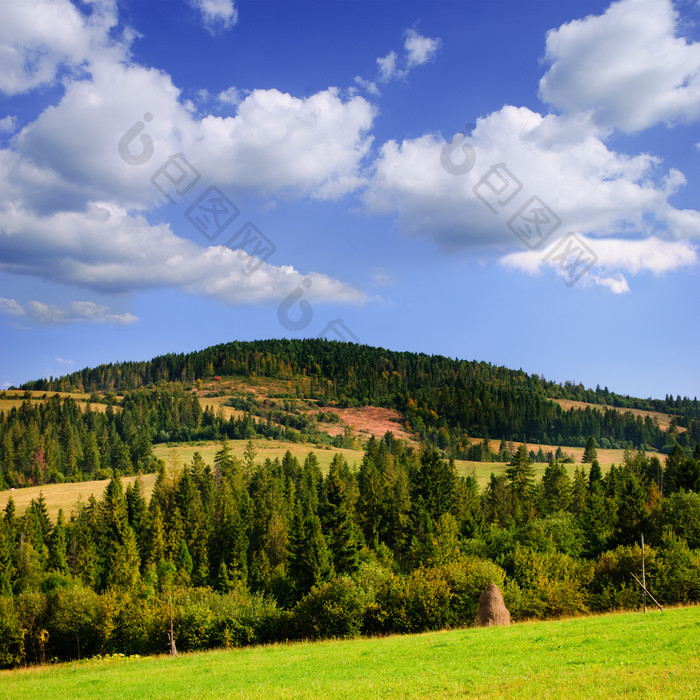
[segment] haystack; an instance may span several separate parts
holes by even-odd
[[[479,601],[476,622],[476,626],[506,626],[510,625],[510,614],[506,607],[500,590],[496,584],[491,582],[481,595]]]

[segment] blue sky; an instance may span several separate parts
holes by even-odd
[[[482,2],[195,0],[148,1],[6,0],[0,10],[0,384],[5,386],[98,364],[191,350],[226,341],[276,337],[346,338],[377,346],[480,360],[640,396],[700,395],[700,274],[700,3],[688,0]]]

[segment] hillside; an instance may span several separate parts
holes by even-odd
[[[617,396],[609,391],[547,381],[539,376],[482,363],[319,340],[271,340],[219,345],[195,353],[161,356],[147,362],[127,362],[88,368],[61,378],[28,382],[21,391],[3,392],[0,407],[4,417],[0,423],[0,486],[22,486],[56,480],[77,480],[108,477],[114,467],[125,473],[154,470],[152,446],[159,443],[261,437],[342,448],[360,447],[371,434],[382,436],[387,430],[413,444],[428,442],[440,449],[445,457],[469,461],[507,461],[508,443],[526,443],[543,448],[539,459],[546,462],[558,447],[583,447],[592,436],[603,450],[631,448],[668,454],[677,443],[689,455],[700,438],[700,409],[696,400],[667,397],[664,401]]]

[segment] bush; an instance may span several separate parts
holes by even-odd
[[[654,580],[654,588],[651,592],[661,604],[674,604],[691,602],[700,599],[700,550],[691,550],[684,539],[679,538],[669,532],[664,535],[662,545],[657,554],[658,572]]]
[[[541,618],[550,617],[571,616],[588,612],[588,596],[587,585],[593,577],[593,565],[560,553],[542,553],[524,548],[517,548],[513,555],[514,577],[522,592],[521,608],[517,616]]]
[[[13,598],[2,596],[0,600],[0,668],[11,668],[26,662],[26,656],[24,638],[26,631],[21,628],[18,612]]]
[[[453,595],[447,582],[439,569],[419,569],[414,571],[407,577],[392,575],[377,593],[374,605],[368,606],[365,624],[367,631],[385,633],[410,633],[444,628],[452,624],[453,618],[451,606]]]
[[[442,573],[448,585],[453,597],[451,603],[451,624],[463,626],[473,625],[477,614],[479,598],[490,582],[494,582],[503,592],[505,577],[505,573],[502,568],[490,561],[473,557],[464,557],[457,561],[442,568]]]
[[[339,638],[353,638],[359,636],[362,628],[366,604],[366,596],[354,580],[345,575],[314,587],[297,605],[293,611],[293,625],[297,636],[306,639],[317,639],[326,637]]]
[[[590,608],[595,611],[622,610],[638,609],[642,599],[642,591],[631,576],[632,572],[639,578],[641,574],[641,548],[637,545],[621,546],[612,551],[605,552],[599,556],[594,565],[592,578],[589,585],[589,598]],[[654,595],[654,581],[657,569],[655,548],[647,547],[645,553],[645,563],[647,575],[647,585]]]
[[[99,596],[93,591],[80,585],[65,587],[56,587],[48,594],[48,620],[49,642],[51,655],[63,659],[78,659],[95,655],[103,646],[104,640],[100,638],[98,613],[99,605]]]

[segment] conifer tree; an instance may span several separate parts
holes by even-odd
[[[520,445],[505,471],[510,487],[513,511],[516,521],[521,522],[529,517],[533,493],[535,471],[529,458],[525,445]]]
[[[572,492],[571,481],[565,466],[552,460],[549,463],[545,470],[542,481],[542,512],[547,515],[553,514],[559,511],[564,511],[570,508],[572,500]]]
[[[340,477],[337,464],[333,463],[326,479],[324,486],[325,498],[321,508],[323,528],[331,553],[335,571],[339,574],[353,574],[359,567],[359,553],[362,547],[362,535],[352,518],[344,482]]]
[[[0,520],[0,596],[11,596],[13,592],[13,587],[15,583],[17,570],[14,564],[15,555],[14,550],[13,532],[5,519]]]
[[[288,561],[289,576],[295,596],[297,600],[304,596],[314,585],[329,580],[333,575],[333,565],[330,551],[323,533],[320,518],[311,505],[308,498],[302,497],[298,499],[290,536],[290,551]]]
[[[591,466],[589,473],[589,489],[591,492],[595,491],[602,492],[602,471],[599,463],[597,459],[592,459]]]
[[[48,566],[49,569],[60,573],[68,573],[66,531],[63,510],[59,509],[57,520],[50,538]]]
[[[585,447],[584,452],[581,459],[582,463],[592,463],[597,457],[597,442],[593,436],[590,436],[587,440]]]

